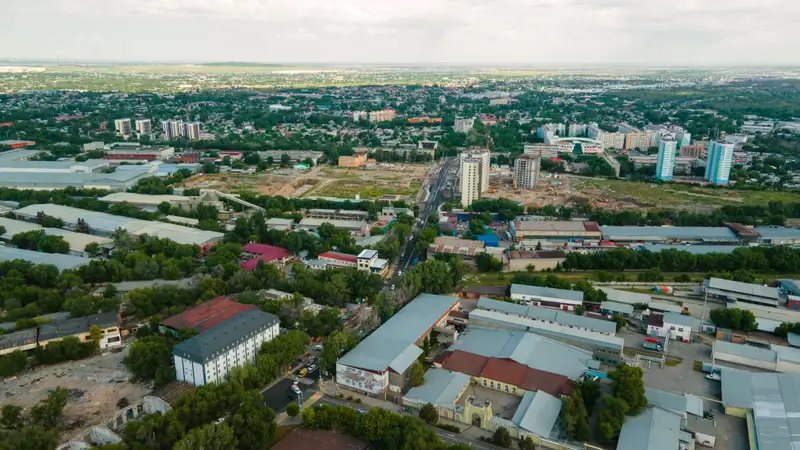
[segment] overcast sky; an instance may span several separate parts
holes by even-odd
[[[83,60],[92,59],[140,61],[221,61],[355,63],[492,63],[499,64],[576,63],[678,65],[715,65],[800,64],[800,0],[239,0],[3,0],[3,43],[0,47],[0,58]]]

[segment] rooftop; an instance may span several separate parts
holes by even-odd
[[[357,256],[338,252],[332,251],[321,253],[318,255],[318,259],[331,259],[339,261],[354,263],[355,264],[358,260]]]
[[[190,328],[202,333],[219,324],[245,311],[258,309],[257,305],[249,305],[240,303],[221,296],[214,298],[174,316],[168,318],[161,322],[162,325],[177,330]]]
[[[118,203],[127,202],[133,204],[156,206],[165,201],[169,203],[189,202],[193,201],[192,197],[173,195],[152,195],[124,192],[116,192],[97,199],[108,203]]]
[[[379,372],[385,372],[388,368],[402,374],[419,356],[423,352],[416,344],[437,322],[446,317],[448,313],[459,301],[456,297],[428,294],[420,294],[338,361],[338,364]]]
[[[636,249],[654,252],[658,252],[666,250],[676,250],[690,253],[696,255],[716,253],[721,253],[730,254],[735,250],[741,248],[748,248],[743,246],[733,245],[681,245],[659,244],[639,244]]]
[[[664,322],[671,324],[679,325],[690,328],[694,326],[694,320],[691,316],[673,312],[665,312],[664,315]]]
[[[631,304],[622,303],[611,301],[605,301],[601,302],[600,309],[605,310],[611,311],[613,313],[617,313],[622,314],[629,315],[633,314],[634,309]]]
[[[777,362],[777,353],[770,349],[763,348],[742,344],[738,344],[715,339],[712,349],[713,357],[716,357],[716,353],[724,353],[750,359],[772,363]]]
[[[635,293],[636,292],[625,291],[607,287],[598,287],[598,289],[606,293],[608,299],[614,302],[628,304],[628,305],[641,304],[648,304],[651,300],[651,296],[647,294]]]
[[[325,223],[327,223],[337,228],[354,229],[360,229],[366,225],[366,222],[362,221],[347,220],[329,219],[309,218],[305,218],[300,221],[299,226],[304,227],[317,227]]]
[[[616,324],[609,321],[591,318],[574,314],[569,312],[548,308],[533,306],[528,306],[481,297],[478,302],[478,308],[486,310],[494,310],[525,317],[566,325],[572,327],[585,328],[597,332],[615,334],[616,330]]]
[[[367,249],[361,251],[357,257],[359,259],[372,259],[372,258],[377,256],[378,254],[379,253],[375,250]]]
[[[96,314],[90,316],[61,320],[55,320],[49,323],[40,325],[39,330],[38,341],[41,342],[47,340],[60,338],[88,332],[92,325],[96,325],[102,329],[121,325],[121,319],[118,312],[109,312]]]
[[[434,405],[448,405],[455,404],[462,392],[470,382],[470,376],[467,374],[440,369],[432,368],[425,373],[423,385],[411,389],[404,397],[405,399],[416,403],[423,404],[430,403]]]
[[[709,293],[756,301],[761,301],[776,305],[780,297],[777,288],[747,283],[739,282],[711,277],[705,282]]]
[[[597,226],[597,222],[571,221],[555,221],[533,220],[516,220],[515,225],[518,232],[531,232],[535,231],[544,232],[598,232]]]
[[[508,286],[477,286],[471,285],[469,286],[465,286],[460,292],[465,293],[480,295],[495,296],[505,296],[508,290]]]
[[[654,241],[674,239],[680,240],[685,239],[708,241],[727,242],[733,242],[738,240],[738,236],[728,227],[683,227],[661,226],[599,226],[602,232],[603,238],[615,241]]]
[[[759,226],[754,228],[761,236],[762,238],[771,239],[800,239],[800,229],[796,228],[776,227],[763,226]]]
[[[24,260],[39,265],[53,265],[60,271],[76,268],[88,264],[93,259],[63,254],[52,254],[39,252],[2,246],[0,249],[0,261]]]
[[[220,352],[227,349],[249,335],[265,328],[278,324],[279,320],[277,316],[258,310],[246,310],[211,328],[206,331],[178,344],[173,348],[172,353],[195,362],[202,363],[212,358]]]
[[[681,424],[681,415],[656,407],[648,407],[645,411],[637,416],[627,418],[621,430],[616,450],[678,450]]]
[[[533,286],[518,284],[511,284],[510,293],[513,294],[537,297],[542,297],[569,300],[582,303],[584,296],[583,292],[577,291],[553,288]]]
[[[560,399],[543,391],[532,392],[528,391],[524,396],[511,421],[521,428],[533,434],[547,438],[555,425],[561,410],[562,403]]]

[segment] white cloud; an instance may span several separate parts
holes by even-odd
[[[28,0],[4,5],[15,19],[7,33],[17,31],[25,36],[14,48],[0,49],[0,56],[37,57],[57,50],[85,58],[144,59],[180,59],[272,61],[421,62],[595,63],[714,64],[800,63],[800,41],[794,37],[795,24],[800,22],[800,0],[563,0],[347,0],[55,0]],[[137,41],[137,46],[124,42],[122,55],[117,47],[74,37],[89,23],[93,34],[101,33],[109,42]],[[36,34],[25,30],[24,23],[43,23]],[[182,52],[174,52],[166,42],[181,46]]]

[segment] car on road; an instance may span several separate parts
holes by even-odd
[[[308,367],[308,371],[309,373],[313,372],[318,369],[318,366],[315,364],[313,364]]]
[[[323,345],[321,345],[317,344],[312,347],[312,350],[317,351],[323,351]]]
[[[710,380],[717,381],[721,381],[721,377],[720,374],[716,373],[711,373],[706,375],[706,378]]]
[[[368,412],[366,410],[361,408],[357,408],[356,411],[356,412],[360,414],[364,414]]]

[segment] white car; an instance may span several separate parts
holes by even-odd
[[[323,351],[323,349],[324,349],[322,345],[317,344],[317,345],[312,346],[312,350],[317,351]]]
[[[721,379],[721,378],[720,374],[716,373],[711,373],[706,375],[706,378],[710,380],[716,381],[720,381]]]

